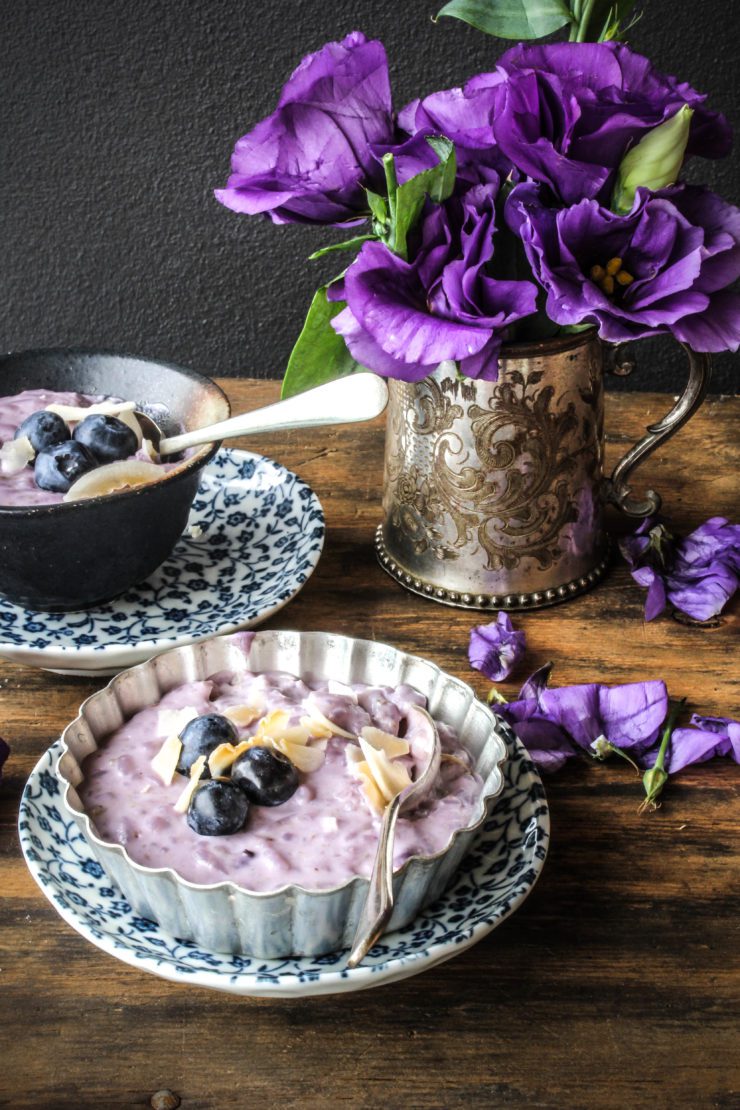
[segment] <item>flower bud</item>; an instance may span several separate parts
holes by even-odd
[[[673,117],[649,131],[622,159],[612,197],[612,210],[621,215],[631,210],[637,189],[642,187],[655,191],[675,183],[681,170],[688,140],[693,110],[685,104]]]

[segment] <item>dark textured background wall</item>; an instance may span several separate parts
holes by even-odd
[[[492,64],[506,46],[454,21],[429,22],[442,0],[275,0],[271,3],[227,0],[26,0],[5,7],[2,16],[0,219],[0,349],[72,344],[118,349],[176,360],[211,374],[244,373],[280,377],[314,287],[334,267],[304,261],[328,235],[320,229],[281,227],[229,213],[212,198],[212,189],[225,181],[234,140],[273,108],[280,85],[303,54],[356,28],[385,41],[397,107],[415,95],[456,84]],[[643,18],[631,33],[631,42],[663,69],[710,93],[712,105],[740,124],[737,67],[740,9],[739,0],[705,0],[701,3],[648,0]],[[673,390],[683,376],[679,353],[666,344],[642,344],[641,371],[626,383],[629,387]],[[695,164],[692,171],[730,199],[740,201],[737,154],[723,163]],[[713,389],[732,390],[737,386],[737,357],[718,356]]]

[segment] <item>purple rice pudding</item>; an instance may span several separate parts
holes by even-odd
[[[152,868],[172,868],[182,879],[203,885],[229,880],[247,891],[272,892],[294,883],[312,891],[338,887],[356,876],[369,877],[374,858],[381,816],[387,801],[415,777],[416,758],[423,760],[419,715],[409,707],[427,704],[424,696],[409,686],[390,687],[303,680],[283,672],[256,673],[222,673],[175,687],[155,705],[139,711],[84,760],[78,794],[101,839],[122,845],[134,862]],[[468,824],[481,796],[482,780],[473,769],[472,759],[449,726],[437,721],[443,755],[437,786],[416,810],[398,818],[393,868],[398,869],[410,856],[432,856],[446,848],[454,832]]]
[[[161,462],[149,441],[143,438],[140,426],[133,413],[134,403],[103,396],[92,396],[75,392],[33,389],[0,399],[0,506],[13,507],[50,505],[131,487],[153,479],[155,466],[163,473],[178,464]],[[78,494],[71,488],[82,479]]]

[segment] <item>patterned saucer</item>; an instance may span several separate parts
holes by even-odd
[[[0,597],[0,657],[64,674],[113,674],[168,649],[257,624],[278,610],[296,595],[318,564],[324,540],[324,519],[320,502],[311,487],[287,468],[267,458],[244,451],[221,449],[203,474],[187,527],[169,559],[147,580],[114,601],[87,610],[58,614],[30,611]]]
[[[265,960],[205,951],[163,932],[155,923],[136,915],[93,858],[73,819],[65,819],[60,810],[61,787],[55,772],[61,749],[59,740],[45,753],[30,776],[21,801],[19,820],[20,841],[30,872],[61,917],[90,942],[121,961],[171,980],[248,996],[294,997],[353,991],[396,981],[416,974],[446,960],[480,940],[518,908],[531,891],[544,865],[549,841],[549,811],[539,774],[519,741],[513,737],[505,770],[505,785],[477,843],[465,859],[450,889],[406,929],[384,936],[359,968],[346,969],[348,951],[317,957]]]

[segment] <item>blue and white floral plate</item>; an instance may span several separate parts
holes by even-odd
[[[275,613],[297,594],[316,567],[323,547],[325,529],[322,507],[313,489],[294,473],[266,457],[239,450],[221,449],[203,474],[187,527],[169,559],[147,580],[113,601],[88,610],[57,614],[30,611],[0,597],[0,657],[60,673],[108,675],[141,662],[155,654],[209,637],[253,626]]]
[[[419,973],[454,956],[479,941],[518,908],[531,891],[545,863],[549,839],[549,811],[539,774],[519,741],[515,740],[505,767],[505,785],[476,845],[465,859],[451,888],[407,929],[384,936],[359,968],[346,969],[347,951],[322,957],[264,960],[205,951],[164,933],[154,922],[137,916],[91,854],[74,821],[61,815],[61,787],[55,772],[61,749],[59,740],[46,752],[30,776],[21,801],[19,821],[20,840],[30,872],[61,917],[91,943],[128,964],[171,980],[248,996],[296,997],[352,991],[390,983]]]

